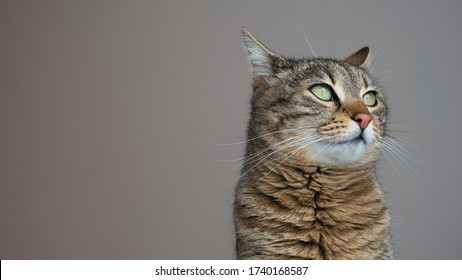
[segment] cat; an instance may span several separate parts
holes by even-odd
[[[379,187],[375,171],[379,153],[379,145],[384,136],[387,110],[384,93],[367,66],[371,51],[369,47],[365,47],[343,60],[324,58],[299,59],[287,58],[272,51],[256,39],[248,30],[242,27],[242,36],[251,67],[253,94],[251,98],[251,110],[247,133],[247,144],[244,162],[235,192],[234,213],[237,259],[391,259],[393,255],[390,240],[390,218],[384,194]]]

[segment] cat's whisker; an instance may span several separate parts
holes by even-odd
[[[416,131],[404,130],[399,130],[391,129],[387,128],[387,132],[391,132],[404,133],[420,133],[420,131]],[[388,136],[390,136],[389,134]]]
[[[374,52],[376,53],[372,55],[370,59],[371,62],[370,63],[371,67],[373,67],[381,51],[381,47],[378,47],[376,52]]]
[[[291,10],[295,20],[296,20],[298,26],[308,46],[314,57],[315,58],[316,58],[317,60],[318,56],[314,50],[314,49],[311,44],[306,33],[305,32],[302,27],[300,21],[297,16],[292,6],[291,9]]]
[[[300,144],[304,144],[303,146],[295,151],[295,153],[299,151],[308,145],[315,142],[321,138],[317,136],[313,136],[311,137],[302,137],[299,141],[295,141],[295,142],[290,144],[293,144],[284,148],[284,149],[292,147],[294,147]],[[286,155],[283,155],[270,161],[276,161],[281,158],[285,156]],[[305,145],[306,142],[308,142],[309,143]],[[314,142],[309,142],[312,141]]]
[[[222,146],[228,146],[245,144],[255,140],[260,139],[267,136],[279,133],[295,131],[299,131],[305,129],[316,128],[314,127],[299,127],[301,128],[297,128],[285,129],[272,132],[266,133],[250,139],[237,142],[227,143],[221,143],[209,142],[210,144]]]
[[[419,145],[411,143],[396,137],[388,134],[386,134],[384,138],[384,141],[388,141],[387,142],[396,146],[399,148],[400,148],[410,155],[413,156],[409,151],[402,146],[405,145],[406,145],[410,147],[419,147]]]
[[[403,168],[403,169],[408,171],[408,172],[414,176],[419,177],[418,172],[398,153],[396,152],[397,151],[390,146],[389,146],[384,142],[382,142],[383,146],[384,149],[389,151],[391,155],[395,157],[399,163]]]
[[[235,168],[250,164],[257,161],[262,161],[266,159],[277,152],[283,151],[283,150],[294,146],[309,140],[310,139],[314,139],[310,137],[306,138],[302,136],[295,136],[297,137],[292,137],[287,140],[292,140],[290,141],[283,141],[288,143],[281,143],[282,141],[279,143],[275,145],[271,145],[270,147],[264,149],[263,151],[267,150],[271,151],[267,154],[264,154],[264,153],[260,151],[256,153],[253,159],[251,157],[246,159],[242,164],[235,166]],[[256,167],[260,162],[254,166],[249,169],[251,169]],[[263,155],[259,157],[255,157],[259,154],[263,154]],[[268,159],[268,161],[273,161],[269,159]]]
[[[396,69],[392,69],[384,71],[379,74],[379,76],[384,76],[384,74],[391,73],[393,72],[407,70],[404,68],[394,68]]]
[[[387,121],[387,123],[388,125],[398,123],[409,123],[413,122],[415,123],[419,121],[413,120],[401,120],[399,121]]]
[[[272,146],[269,150],[275,149],[275,152],[282,151],[285,149],[295,146],[302,143],[316,139],[316,137],[311,137],[297,136],[299,137],[295,137],[291,138],[289,142],[282,145],[272,145]],[[262,157],[258,157],[253,159],[250,158],[242,163],[242,165],[242,166],[248,164],[259,160],[263,157],[267,158],[264,154]],[[233,168],[236,168],[241,166],[241,165],[238,165]],[[273,154],[272,152],[269,156]],[[260,151],[259,154],[261,154]]]
[[[291,140],[294,139],[299,138],[297,137],[303,138],[305,133],[306,133],[305,129],[315,128],[313,127],[305,127],[301,128],[297,128],[291,129],[281,130],[277,131],[280,132],[295,131],[302,132],[302,135],[298,135],[290,137],[266,147],[266,148],[263,149],[252,154],[246,156],[247,159],[251,159],[259,155],[263,152],[267,150],[270,150],[280,145],[281,144]],[[248,141],[257,139],[261,138],[260,137],[256,137]],[[270,133],[266,134],[268,135],[272,134]]]
[[[268,175],[272,172],[278,167],[282,164],[288,159],[295,154],[308,146],[313,144],[317,142],[323,140],[320,138],[318,138],[313,141],[306,144],[298,148],[287,156],[280,162],[268,172],[262,177],[258,180],[260,181],[262,180]],[[277,159],[273,160],[274,161],[282,157],[286,155],[284,155],[282,156],[277,158]]]
[[[248,161],[249,157],[239,157],[241,158],[231,159],[220,159],[212,158],[212,160],[219,162],[227,163],[231,162],[235,162],[244,160],[244,162]],[[257,153],[253,154],[252,157],[258,156],[260,154],[267,150],[269,150],[274,146],[281,144],[279,141],[278,143],[272,145],[265,148],[266,149],[261,150]],[[231,168],[231,170],[241,167],[241,164],[239,164]],[[286,140],[280,142],[285,142],[286,142],[287,138]]]
[[[232,169],[235,169],[247,164],[251,164],[253,162],[261,160],[263,157],[263,160],[275,152],[276,152],[282,147],[290,146],[294,142],[298,142],[297,138],[301,137],[299,136],[295,136],[286,139],[275,144],[269,146],[249,156],[245,157],[244,158],[244,162],[233,167]],[[265,156],[264,154],[262,157],[257,157],[267,151],[272,151],[269,155]]]
[[[269,157],[274,154],[280,151],[279,149],[273,149],[275,150],[265,156],[254,165],[251,167],[246,171],[241,174],[235,181],[237,181],[249,172],[258,166],[263,162]],[[243,163],[246,164],[248,163]],[[292,140],[291,138],[290,140]]]
[[[385,138],[383,143],[388,145],[392,147],[400,153],[412,160],[423,165],[427,165],[427,164],[416,157],[411,153],[403,147],[398,143],[397,142],[393,142],[390,138]]]
[[[214,161],[224,163],[234,162],[239,161],[244,159],[244,157],[236,159],[224,159],[210,158]]]
[[[403,161],[409,168],[412,172],[409,173],[411,173],[415,176],[421,179],[426,180],[426,178],[406,161],[404,157],[406,157],[418,163],[423,165],[427,165],[428,164],[420,160],[413,155],[412,154],[397,143],[389,140],[391,139],[385,139],[387,140],[383,142],[385,148],[388,148],[392,154],[393,153]],[[400,155],[400,154],[404,156],[402,157]]]
[[[267,150],[270,150],[282,145],[281,144],[288,142],[286,141],[296,140],[297,138],[301,139],[305,136],[301,135],[297,135],[295,136],[289,137],[284,140],[280,141],[265,148],[252,154],[246,156],[247,159],[251,159],[259,155],[263,152]]]
[[[333,139],[329,142],[314,155],[313,158],[315,158],[325,149],[332,143],[333,143],[335,139]]]
[[[387,134],[385,134],[385,139],[389,140],[390,141],[395,141],[400,143],[403,144],[414,147],[417,147],[417,145],[406,141],[399,138],[398,137]]]
[[[406,182],[404,178],[401,174],[401,173],[390,158],[386,154],[384,149],[382,149],[383,147],[382,148],[378,142],[377,146],[381,152],[385,157],[388,161],[392,167],[396,172],[403,182]]]

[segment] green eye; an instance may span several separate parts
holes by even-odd
[[[315,85],[310,88],[310,91],[318,98],[325,101],[330,101],[334,99],[334,95],[333,91],[330,86],[329,86],[325,84],[318,84],[320,85]]]
[[[368,106],[375,106],[377,104],[377,100],[375,94],[377,93],[373,91],[370,91],[368,92],[362,96],[363,103]]]

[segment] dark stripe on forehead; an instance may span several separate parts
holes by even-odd
[[[363,74],[362,79],[363,77],[363,81],[365,88],[368,88],[369,86],[367,79]]]
[[[361,87],[360,82],[361,84],[361,77],[360,73],[358,73],[357,69],[350,65],[346,64],[341,64],[339,68],[339,69],[344,70],[339,74],[343,75],[343,80],[342,84],[346,93],[353,94],[353,96],[360,92],[359,91]]]
[[[329,71],[328,75],[331,80],[334,86],[336,83],[336,79],[335,78],[329,70],[328,73]]]

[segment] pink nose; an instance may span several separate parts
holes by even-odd
[[[372,116],[369,114],[365,113],[361,113],[359,114],[358,114],[353,118],[358,124],[362,130],[366,129],[366,128],[372,119]]]

